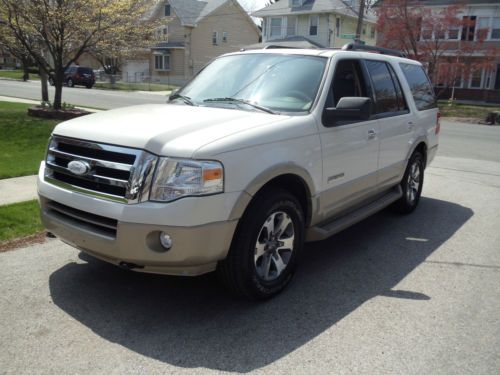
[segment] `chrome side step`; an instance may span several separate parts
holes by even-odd
[[[400,186],[397,186],[386,194],[369,204],[325,224],[309,228],[306,237],[306,241],[317,241],[325,239],[368,217],[388,206],[402,197],[402,190]]]

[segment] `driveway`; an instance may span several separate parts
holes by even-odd
[[[401,216],[384,211],[327,240],[306,245],[297,277],[289,289],[271,301],[256,304],[234,299],[222,291],[212,274],[196,278],[180,278],[138,274],[125,271],[93,259],[54,239],[44,244],[0,254],[1,315],[0,344],[0,373],[206,373],[216,371],[272,373],[316,373],[495,374],[500,371],[500,217],[500,163],[497,159],[500,147],[492,153],[473,136],[468,147],[455,155],[445,152],[427,169],[423,195],[419,208],[410,216]],[[464,142],[457,134],[462,129],[446,123],[443,127],[442,145]],[[486,144],[500,135],[500,128],[476,127],[476,132],[497,130],[482,139]]]

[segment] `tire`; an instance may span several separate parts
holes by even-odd
[[[284,190],[274,188],[265,190],[256,197],[240,220],[227,257],[217,265],[217,274],[219,279],[231,292],[249,299],[263,300],[274,296],[283,290],[289,283],[294,275],[299,255],[303,246],[304,238],[304,216],[301,205],[293,195]]]
[[[88,89],[92,89],[93,85],[91,84],[87,84],[86,87]]]
[[[70,77],[67,81],[68,88],[69,87],[74,87],[74,82]]]
[[[402,189],[403,194],[401,198],[393,204],[393,209],[397,212],[403,214],[409,214],[415,210],[419,202],[422,190],[424,179],[424,157],[419,151],[415,151],[410,158],[402,180],[400,185]]]

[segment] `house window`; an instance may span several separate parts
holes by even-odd
[[[366,26],[363,26],[362,29],[362,35],[366,35]]]
[[[428,40],[432,39],[433,30],[430,28],[423,28],[422,31],[422,35],[421,39],[424,40]]]
[[[228,34],[227,32],[223,32],[222,35],[222,40],[223,42],[227,42],[228,38]]]
[[[286,36],[292,36],[296,35],[297,16],[289,16],[287,19],[287,27]]]
[[[271,25],[270,36],[273,37],[281,37],[282,20],[281,16],[280,18],[271,18]]]
[[[164,9],[164,16],[169,17],[167,16],[171,16],[171,8],[170,4],[165,4]]]
[[[492,24],[491,39],[500,39],[500,17],[494,17],[493,20]]]
[[[370,36],[373,40],[375,37],[375,27],[373,26],[371,26],[370,31]]]
[[[340,37],[341,27],[341,20],[340,18],[336,18],[336,27],[335,25],[336,31],[336,37],[338,38]]]
[[[262,35],[263,37],[267,37],[267,18],[264,18],[262,24]]]
[[[486,70],[484,76],[484,89],[490,89],[492,78],[492,71],[490,70]]]
[[[292,7],[298,7],[302,6],[302,0],[292,0]]]
[[[214,31],[212,35],[212,44],[214,45],[218,45],[218,32],[216,31]]]
[[[477,69],[473,71],[472,72],[470,77],[469,88],[481,88],[482,86],[482,76],[483,70],[481,69]]]
[[[489,29],[490,18],[488,17],[479,17],[477,20],[476,35],[476,37],[475,35],[476,40],[481,39],[488,39]]]
[[[310,22],[309,31],[309,35],[314,36],[318,35],[319,17],[320,16],[310,16]]]
[[[166,71],[170,70],[170,55],[166,54],[158,54],[154,56],[155,58],[155,70],[160,71]]]
[[[462,31],[461,40],[471,41],[475,40],[474,39],[476,24],[476,16],[465,16],[464,15],[463,20],[464,26],[463,24]]]
[[[451,40],[458,40],[459,38],[459,34],[460,28],[458,27],[450,27],[448,30],[448,39]]]
[[[434,38],[438,40],[444,40],[446,37],[446,31],[441,25],[437,26],[434,32]]]
[[[464,83],[463,80],[463,75],[462,70],[458,67],[456,67],[454,73],[454,79],[452,83],[454,88],[462,88]]]
[[[167,41],[168,43],[168,26],[164,26],[157,29],[156,28],[155,35],[155,39],[159,41]]]

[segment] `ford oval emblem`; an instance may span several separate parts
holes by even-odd
[[[81,176],[86,175],[90,170],[90,166],[87,162],[76,160],[75,160],[68,163],[68,168],[73,174]]]

